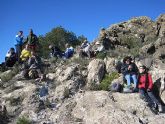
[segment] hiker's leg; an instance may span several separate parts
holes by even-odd
[[[145,89],[143,88],[141,89],[139,89],[140,97],[142,99],[150,105],[148,106],[152,106],[153,104],[152,100],[151,99],[148,95]]]
[[[16,53],[18,61],[20,61],[21,48],[20,45],[15,45],[16,51]]]
[[[130,76],[132,77],[133,81],[135,87],[133,88],[137,88],[137,76],[135,75]]]
[[[127,85],[130,86],[131,82],[131,78],[130,74],[126,74],[128,75],[125,75],[125,79],[127,80]]]
[[[161,105],[161,104],[156,98],[153,94],[152,92],[147,92],[149,97],[151,98],[152,102],[158,104],[156,105]]]

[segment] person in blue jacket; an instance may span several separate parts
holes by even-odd
[[[22,49],[23,43],[23,31],[19,31],[15,38],[15,43],[16,53],[18,61],[20,61],[20,57]]]
[[[66,50],[64,54],[64,57],[67,59],[73,56],[74,52],[74,48],[68,44],[66,44]]]

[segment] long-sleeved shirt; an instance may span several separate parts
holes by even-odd
[[[139,75],[138,81],[139,81],[138,87],[141,89],[142,88],[147,89],[145,90],[150,89],[151,90],[153,86],[153,83],[151,75],[148,73],[149,74],[146,73],[144,74]],[[148,74],[148,78],[147,76]]]
[[[16,35],[15,40],[15,45],[22,45],[23,43],[23,36]]]

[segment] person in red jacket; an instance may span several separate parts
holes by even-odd
[[[158,109],[159,113],[160,112],[164,111],[162,110],[162,106],[161,104],[153,94],[152,91],[153,87],[153,83],[152,79],[151,74],[148,73],[146,66],[140,66],[139,69],[139,74],[140,72],[138,79],[139,84],[138,85],[140,96],[143,99],[147,102],[148,102],[148,104],[152,109],[153,111],[153,109],[156,110]]]

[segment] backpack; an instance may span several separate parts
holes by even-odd
[[[31,79],[35,79],[39,77],[38,71],[35,69],[31,69],[28,74],[29,74],[29,76]]]
[[[122,85],[119,83],[113,83],[110,88],[111,91],[114,92],[121,92],[122,88]]]

